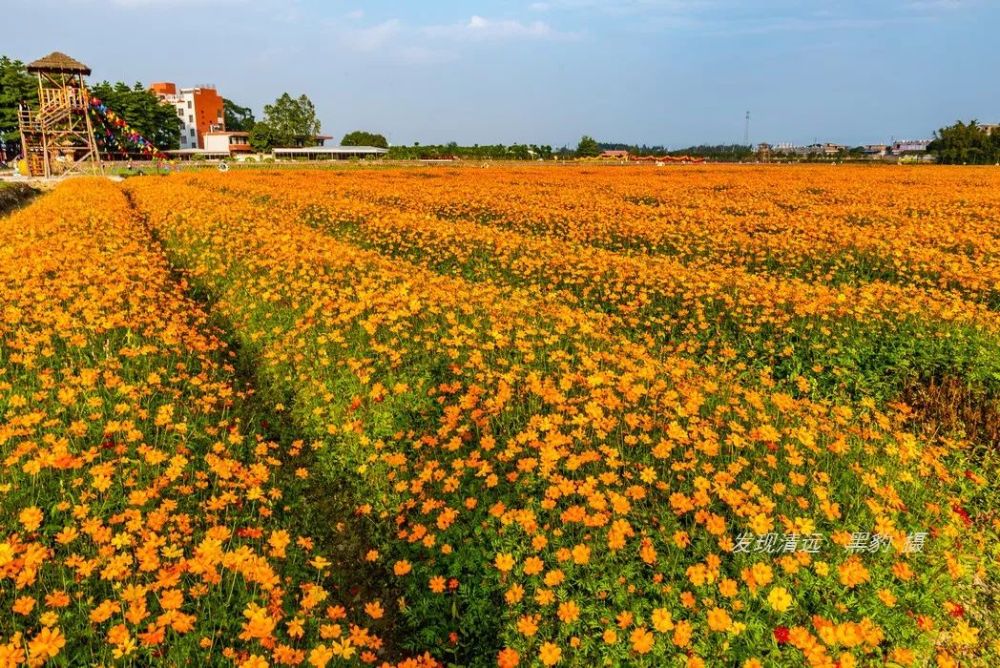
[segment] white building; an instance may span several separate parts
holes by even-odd
[[[892,148],[892,152],[894,155],[898,155],[906,153],[922,153],[927,151],[930,140],[901,140],[893,143]]]
[[[227,131],[217,130],[204,133],[203,138],[204,150],[208,153],[215,153],[233,155],[240,153],[248,153],[252,151],[249,142],[249,132]]]
[[[224,107],[223,100],[213,85],[203,85],[178,89],[173,82],[160,82],[151,84],[151,90],[162,100],[174,106],[181,124],[180,149],[205,148],[204,137],[207,132],[224,130]]]

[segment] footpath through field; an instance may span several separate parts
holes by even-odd
[[[310,450],[304,443],[283,437],[280,411],[260,403],[251,381],[237,370],[244,363],[177,275],[119,187],[97,178],[71,180],[3,223],[0,229],[0,289],[2,293],[0,380],[2,471],[0,478],[0,665],[40,664],[81,665],[135,662],[144,665],[323,665],[338,658],[375,662],[384,645],[371,626],[384,625],[374,606],[365,614],[359,599],[357,553],[346,567],[347,549],[358,540],[333,538],[348,528],[328,513],[317,527],[324,549],[301,531],[308,512]]]

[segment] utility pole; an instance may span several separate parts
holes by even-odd
[[[750,134],[750,110],[746,111],[745,122],[744,145],[749,146],[751,141],[749,140]]]

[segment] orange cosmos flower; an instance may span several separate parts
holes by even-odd
[[[548,666],[556,665],[561,660],[562,651],[558,646],[550,642],[546,642],[542,644],[539,653],[539,659],[543,665]]]
[[[21,523],[27,532],[34,532],[40,527],[44,517],[43,513],[37,506],[31,506],[21,510],[18,516]]]
[[[508,553],[501,553],[496,555],[495,562],[494,562],[497,569],[505,573],[511,571],[515,563],[515,561],[512,555]]]
[[[641,654],[645,654],[652,650],[654,642],[654,637],[652,633],[644,627],[638,627],[630,634],[630,639],[633,651]]]
[[[520,656],[517,651],[510,648],[505,648],[498,653],[497,662],[498,668],[513,668],[519,664],[520,660]]]

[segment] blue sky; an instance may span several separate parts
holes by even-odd
[[[575,144],[584,132],[603,140],[679,146],[743,141],[745,110],[751,110],[751,141],[872,143],[897,138],[922,138],[958,118],[1000,122],[1000,51],[995,30],[1000,23],[1000,0],[843,0],[828,2],[777,0],[552,0],[513,2],[409,2],[317,0],[22,0],[3,10],[6,23],[1,52],[27,61],[59,49],[92,66],[94,79],[216,84],[222,94],[259,112],[283,91],[308,94],[317,106],[324,131],[337,137],[354,128],[381,131],[395,144],[448,142]]]

